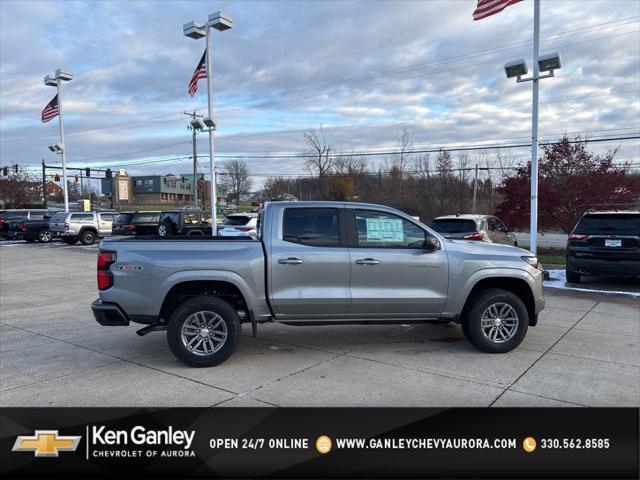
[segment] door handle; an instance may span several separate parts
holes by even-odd
[[[363,265],[376,265],[380,263],[380,261],[376,259],[369,258],[365,258],[363,259],[359,259],[355,261],[356,264]]]
[[[278,263],[281,264],[291,264],[295,265],[304,263],[303,259],[298,258],[290,257],[288,258],[282,258],[278,259]]]

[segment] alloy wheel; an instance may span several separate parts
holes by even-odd
[[[187,350],[195,355],[202,356],[208,356],[213,354],[220,350],[226,343],[228,333],[226,324],[221,316],[214,312],[210,311],[202,311],[193,313],[184,322],[181,329],[181,340],[183,345]]]
[[[505,343],[514,337],[518,329],[519,323],[519,319],[516,309],[509,304],[502,302],[497,302],[486,308],[481,317],[481,329],[484,336],[490,341],[494,343]]]

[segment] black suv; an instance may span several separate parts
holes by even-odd
[[[206,212],[194,210],[185,210],[183,211],[171,211],[161,212],[157,232],[161,236],[184,235],[211,235],[211,216],[210,212]]]
[[[114,221],[112,225],[112,235],[156,235],[158,232],[158,227],[160,216],[160,211],[139,211],[137,212],[124,212],[119,214]]]
[[[590,210],[585,213],[574,228],[568,238],[566,258],[566,277],[568,282],[579,283],[582,275],[627,276],[640,276],[640,208],[635,207],[623,210],[612,209],[606,210]]]

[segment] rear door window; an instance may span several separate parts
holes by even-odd
[[[596,215],[585,215],[579,222],[573,233],[582,234],[617,234],[640,235],[640,215],[636,214],[600,214]]]
[[[339,217],[338,209],[332,208],[288,208],[284,210],[283,229],[283,240],[289,242],[302,244],[303,245],[325,247],[336,247],[340,245]]]
[[[250,218],[250,217],[242,215],[229,215],[231,216],[227,216],[225,220],[223,221],[223,225],[236,226],[241,226],[245,225],[249,222]]]
[[[461,233],[476,232],[476,222],[472,220],[464,219],[443,219],[441,220],[436,220],[432,223],[432,227],[436,232],[443,233]]]
[[[130,223],[131,220],[133,216],[134,215],[130,213],[126,213],[124,214],[120,214],[115,218],[114,223],[117,224],[126,224]]]

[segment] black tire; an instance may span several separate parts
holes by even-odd
[[[75,244],[78,240],[78,238],[76,237],[61,237],[64,242],[70,245],[71,245]]]
[[[572,283],[580,283],[581,279],[581,274],[572,271],[566,270],[566,278],[567,282]]]
[[[233,307],[223,299],[211,296],[202,295],[202,296],[193,297],[179,305],[172,315],[170,319],[167,331],[167,339],[170,349],[179,360],[189,366],[196,367],[210,367],[220,364],[229,358],[236,349],[241,330],[239,317]],[[222,321],[226,330],[225,342],[215,352],[208,354],[198,354],[188,348],[185,344],[188,338],[183,339],[182,329],[184,324],[196,312],[210,312],[217,315]],[[194,344],[198,348],[200,336],[198,336]],[[219,321],[213,319],[211,323]],[[210,347],[213,342],[209,341]]]
[[[43,229],[38,232],[38,241],[41,243],[47,243],[51,242],[52,238],[51,232],[47,229]]]
[[[92,245],[96,242],[97,237],[94,231],[90,230],[85,230],[81,233],[80,238],[80,240],[83,245]]]
[[[163,236],[168,236],[173,235],[173,226],[168,222],[163,222],[158,228],[158,235]]]
[[[517,347],[524,339],[528,330],[529,316],[525,305],[521,299],[512,292],[500,289],[488,289],[479,291],[473,295],[463,313],[462,328],[465,336],[470,343],[481,351],[488,353],[506,353]],[[514,325],[513,332],[508,339],[501,338],[496,341],[491,340],[483,331],[481,324],[483,314],[490,312],[489,308],[496,305],[508,305],[517,315],[517,325]],[[492,334],[491,329],[487,335]]]

